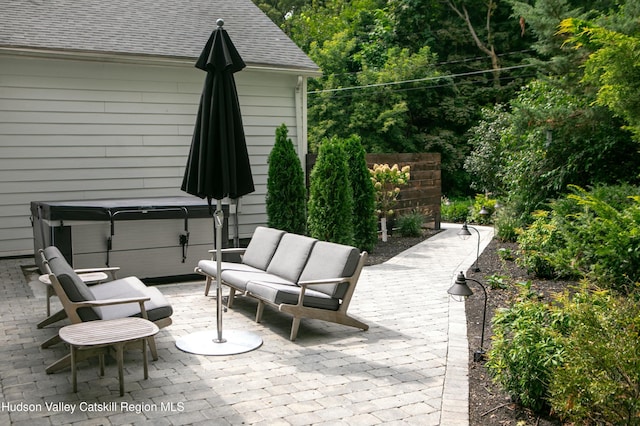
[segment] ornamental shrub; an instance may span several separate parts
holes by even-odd
[[[526,407],[538,412],[548,409],[549,383],[555,368],[561,364],[565,356],[563,335],[569,326],[569,318],[564,312],[553,305],[541,302],[534,298],[530,290],[530,283],[524,286],[523,299],[508,308],[499,310],[493,317],[492,326],[494,334],[486,365],[494,380],[517,401]]]
[[[343,144],[338,138],[334,137],[330,139],[324,139],[320,146],[316,163],[310,175],[310,193],[308,207],[308,229],[310,236],[320,240],[349,245],[354,245],[353,216],[353,191],[349,179],[349,170]]]
[[[306,190],[303,171],[299,158],[296,153],[291,139],[287,138],[288,130],[284,123],[276,131],[276,141],[268,159],[268,172],[266,202],[266,207],[268,218],[268,226],[297,234],[306,234]]]
[[[394,212],[393,209],[397,203],[398,197],[401,191],[400,187],[406,185],[410,178],[410,166],[406,165],[401,168],[396,164],[390,166],[387,164],[374,164],[370,171],[370,175],[375,189],[376,205],[377,214],[381,217],[393,216]]]
[[[584,292],[578,293],[570,299],[565,295],[564,308],[571,318],[571,331],[565,342],[566,349],[562,367],[554,370],[549,387],[549,401],[555,413],[572,424],[633,425],[640,425],[640,350],[640,340],[638,335],[640,328],[640,304],[637,300],[612,296],[611,292],[600,291],[591,293]]]
[[[417,210],[414,210],[401,216],[397,218],[396,222],[396,226],[400,235],[403,237],[419,237],[423,235],[422,226],[425,221],[425,214]]]
[[[377,218],[375,212],[375,192],[366,161],[366,153],[359,136],[354,135],[344,140],[344,147],[349,167],[349,179],[353,193],[353,215],[354,245],[362,250],[371,252],[377,241]]]
[[[462,223],[467,221],[473,202],[468,198],[460,198],[450,199],[445,196],[443,196],[441,200],[441,217],[442,221],[454,223]]]

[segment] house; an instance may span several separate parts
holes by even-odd
[[[193,66],[218,19],[224,19],[224,26],[247,65],[236,77],[256,191],[243,198],[239,227],[240,237],[249,237],[255,226],[267,222],[265,203],[268,155],[275,140],[275,129],[285,122],[302,161],[306,152],[306,79],[319,74],[319,68],[274,24],[249,0],[84,0],[80,2],[68,0],[25,1],[0,0],[0,186],[0,257],[33,253],[29,202],[187,195],[180,190],[204,77],[204,73]]]

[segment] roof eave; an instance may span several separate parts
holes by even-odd
[[[171,66],[192,66],[197,58],[133,54],[119,52],[115,53],[109,52],[84,51],[37,48],[4,46],[0,46],[0,55],[11,55],[55,59],[62,59],[105,62],[154,65]],[[302,67],[291,65],[280,65],[253,63],[247,62],[247,69],[303,75],[309,77],[317,77],[323,75],[319,68]]]

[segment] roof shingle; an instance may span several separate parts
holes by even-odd
[[[216,20],[222,18],[225,22],[224,28],[228,31],[236,47],[248,65],[269,66],[280,68],[291,68],[318,72],[318,66],[310,59],[250,0],[71,0],[0,0],[0,47],[19,49],[36,49],[193,59],[198,57],[212,30],[216,29]]]

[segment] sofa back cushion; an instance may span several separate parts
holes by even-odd
[[[307,263],[300,277],[299,281],[305,281],[347,277],[351,277],[354,273],[357,267],[360,255],[360,251],[356,248],[349,246],[328,242],[318,241],[314,246]],[[310,288],[336,298],[342,298],[348,286],[347,282],[333,285],[311,285]]]
[[[266,270],[276,250],[281,239],[285,232],[280,230],[263,227],[257,227],[254,232],[254,233],[242,259],[242,263],[246,264],[261,270]]]
[[[267,268],[267,272],[284,278],[293,282],[297,282],[307,261],[310,252],[317,240],[312,238],[296,234],[286,233],[281,239],[276,251]]]

